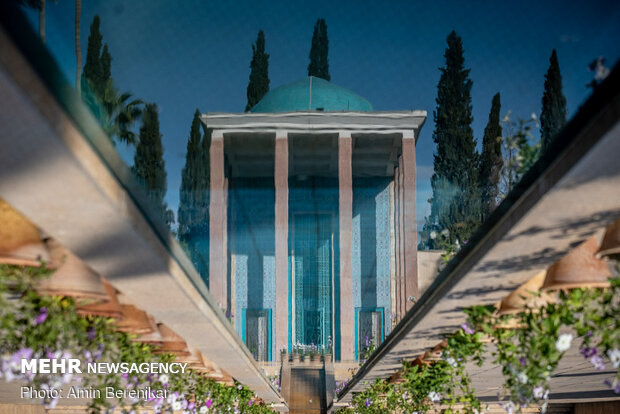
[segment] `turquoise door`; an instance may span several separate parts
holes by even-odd
[[[332,280],[333,268],[332,215],[327,213],[303,213],[294,215],[294,241],[295,313],[295,343],[303,345],[309,345],[313,344],[319,347],[327,347],[332,333]]]

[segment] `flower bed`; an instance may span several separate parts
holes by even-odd
[[[114,319],[91,316],[82,317],[78,314],[74,300],[68,297],[40,296],[33,290],[37,282],[50,275],[50,271],[43,266],[39,268],[0,265],[0,334],[1,376],[7,381],[18,380],[39,390],[48,390],[78,384],[82,388],[101,391],[90,402],[90,411],[97,412],[111,408],[117,408],[125,412],[131,412],[146,404],[152,406],[156,412],[181,410],[188,413],[226,412],[253,413],[273,412],[271,408],[262,403],[247,387],[237,383],[232,386],[224,385],[190,370],[184,374],[154,374],[150,373],[114,374],[42,374],[22,373],[20,359],[42,358],[61,359],[78,358],[86,362],[107,362],[137,364],[158,362],[169,363],[174,361],[174,354],[156,354],[156,347],[135,341],[135,336],[115,330]],[[118,392],[113,399],[105,398],[107,386],[119,391],[149,389],[146,400],[125,396],[132,393]],[[42,400],[46,407],[54,408],[60,400],[49,392]],[[167,397],[160,396],[165,389]]]

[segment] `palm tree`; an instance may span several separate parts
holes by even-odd
[[[16,0],[21,5],[35,9],[39,11],[39,35],[44,45],[46,41],[45,36],[45,4],[46,0]]]
[[[119,93],[116,89],[111,79],[109,79],[106,84],[103,95],[101,97],[101,109],[99,119],[104,130],[110,137],[128,145],[135,145],[138,140],[138,135],[130,129],[135,122],[141,119],[143,111],[143,101],[139,99],[131,99],[133,94],[127,93]]]
[[[76,89],[79,95],[81,87],[80,83],[81,73],[81,58],[80,35],[81,2],[81,0],[75,0],[75,42],[76,64]],[[17,0],[19,4],[35,9],[39,10],[39,35],[44,45],[46,42],[46,31],[45,27],[46,23],[45,10],[46,4],[46,0]]]

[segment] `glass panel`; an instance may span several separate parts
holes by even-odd
[[[297,344],[305,345],[328,346],[331,333],[332,291],[332,215],[324,213],[301,213],[295,215],[294,263],[295,275],[295,321],[296,325],[295,340]]]
[[[252,353],[254,357],[257,361],[265,361],[269,360],[269,311],[263,309],[259,310],[246,310],[246,344],[248,348]]]
[[[358,351],[360,356],[364,354],[367,349],[373,344],[375,348],[379,346],[382,341],[382,312],[377,310],[378,311],[359,311],[358,322]]]

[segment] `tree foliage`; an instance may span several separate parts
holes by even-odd
[[[89,107],[102,126],[107,135],[127,144],[135,144],[138,136],[132,129],[133,124],[140,119],[142,114],[143,100],[133,99],[130,93],[122,93],[117,90],[111,75],[111,66],[112,58],[107,44],[103,44],[103,36],[100,30],[100,17],[96,15],[90,27],[90,34],[88,40],[86,62],[82,73],[81,86],[82,99]]]
[[[566,123],[566,100],[563,94],[562,87],[562,80],[556,50],[554,49],[551,55],[549,68],[545,76],[544,91],[542,99],[542,109],[540,118],[541,130],[541,141],[542,153],[546,152],[554,140],[556,136]]]
[[[158,110],[156,104],[147,104],[143,116],[143,124],[139,132],[139,142],[136,148],[132,170],[142,185],[147,194],[152,206],[158,211],[164,221],[169,225],[173,222],[173,216],[171,211],[167,209],[167,205],[164,199],[167,189],[165,165],[163,157],[163,149],[159,127]]]
[[[324,18],[319,18],[315,24],[310,53],[310,62],[308,66],[308,76],[315,76],[329,81],[331,78],[329,73],[328,52],[328,45],[327,26]]]
[[[515,185],[539,158],[541,145],[539,141],[532,132],[539,128],[538,120],[535,114],[532,114],[530,119],[523,119],[518,116],[512,116],[511,111],[508,111],[502,120],[504,135],[503,139],[504,153],[504,157],[503,166],[501,174],[501,193],[500,197],[504,197],[512,190]]]
[[[89,86],[97,96],[101,96],[105,88],[106,83],[111,75],[111,58],[106,44],[104,49],[105,56],[101,53],[103,36],[100,30],[100,17],[96,14],[90,27],[90,34],[88,38],[86,61],[83,70],[83,78],[89,82]],[[109,76],[106,79],[105,75]]]
[[[501,107],[500,96],[498,92],[492,99],[492,104],[487,125],[484,131],[479,173],[480,184],[481,210],[483,220],[492,212],[496,205],[499,189],[500,173],[503,165],[502,148],[502,129],[500,123],[500,111]]]
[[[421,247],[436,249],[440,247],[433,236],[441,231],[445,233],[449,244],[467,241],[473,231],[480,223],[478,184],[478,155],[471,125],[473,119],[471,97],[472,82],[469,76],[469,69],[465,69],[462,40],[453,30],[447,38],[448,47],[445,52],[446,65],[440,69],[441,73],[436,101],[437,107],[434,113],[435,128],[433,134],[436,150],[434,157],[434,173],[431,180],[433,195],[431,201],[431,212],[421,233]]]
[[[200,112],[196,110],[191,126],[187,147],[186,160],[182,173],[182,180],[180,192],[180,200],[178,212],[178,238],[185,246],[194,265],[208,284],[209,220],[208,210],[209,204],[209,180],[210,176],[209,165],[209,140],[207,134],[201,141],[201,129]]]
[[[249,83],[247,89],[247,103],[245,109],[246,112],[256,105],[269,90],[269,86],[270,82],[268,72],[269,58],[269,54],[265,53],[265,40],[264,31],[259,30],[256,42],[252,47],[253,54],[250,66],[251,70],[249,78]]]

